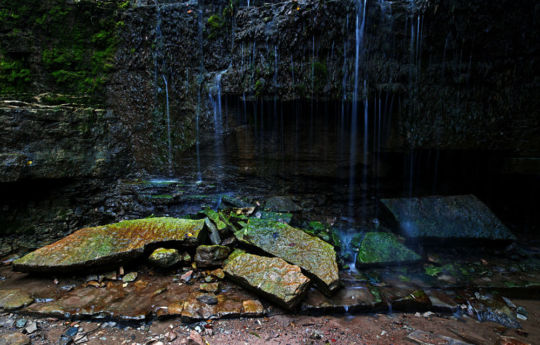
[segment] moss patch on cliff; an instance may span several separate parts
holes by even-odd
[[[122,8],[122,1],[82,1],[73,3],[63,0],[24,0],[18,1],[0,0],[0,96],[30,94],[46,91],[82,96],[94,101],[103,98],[103,90],[113,65],[113,58],[116,51],[117,30],[123,26],[122,21],[117,21],[118,13]]]

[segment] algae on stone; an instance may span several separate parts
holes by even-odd
[[[310,281],[307,277],[303,275],[300,267],[289,264],[282,259],[265,257],[246,253],[240,250],[235,250],[227,260],[224,267],[224,270],[228,277],[239,284],[256,291],[278,304],[288,309],[294,308],[300,301],[307,289]]]
[[[251,218],[245,228],[236,232],[235,235],[239,241],[255,246],[270,254],[280,257],[288,262],[299,266],[307,272],[318,284],[325,292],[331,292],[338,288],[339,284],[338,266],[336,259],[336,254],[333,246],[319,239],[289,225],[280,222]]]
[[[124,262],[141,256],[147,246],[163,243],[172,243],[184,246],[196,246],[205,236],[204,220],[193,220],[162,217],[123,221],[118,223],[78,230],[72,234],[56,242],[32,252],[17,260],[12,264],[15,270],[26,272],[67,271],[79,269],[90,266],[110,264],[118,265]]]
[[[380,264],[413,262],[421,259],[420,255],[408,248],[397,240],[396,236],[390,233],[378,232],[368,232],[365,235],[358,252],[356,262],[357,266],[369,264]]]

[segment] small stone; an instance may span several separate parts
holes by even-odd
[[[205,282],[208,283],[212,283],[214,280],[215,279],[211,276],[206,276],[204,279]]]
[[[148,259],[154,265],[162,268],[166,268],[174,266],[181,262],[182,258],[180,254],[177,249],[172,249],[158,248],[152,252]]]
[[[195,257],[195,261],[198,267],[205,268],[203,267],[222,266],[223,262],[228,256],[230,252],[230,248],[225,246],[217,245],[202,245],[197,247]]]
[[[223,269],[219,268],[209,272],[211,276],[212,276],[218,279],[224,279],[225,275]]]
[[[205,345],[205,343],[201,335],[195,331],[191,331],[189,336],[187,344],[190,345]]]
[[[175,332],[171,331],[170,331],[165,334],[165,338],[168,342],[172,342],[173,341],[177,338],[177,334]]]
[[[27,334],[29,334],[33,333],[38,329],[37,324],[35,321],[31,321],[26,327],[25,330]]]
[[[27,345],[31,343],[29,338],[25,335],[21,333],[15,332],[16,333],[12,333],[4,334],[0,335],[0,345]]]
[[[127,273],[122,279],[122,281],[126,283],[128,282],[132,282],[136,280],[137,279],[138,273],[136,272],[129,272],[131,273]]]
[[[218,282],[214,283],[204,283],[200,285],[199,289],[202,291],[207,292],[216,293],[219,291],[220,287]]]
[[[193,270],[190,270],[181,275],[180,279],[186,283],[190,281],[192,277],[193,273]]]
[[[217,297],[213,294],[201,294],[196,297],[196,298],[199,302],[204,303],[210,305],[215,305],[219,302],[218,301]]]
[[[260,315],[264,313],[264,308],[259,300],[247,300],[242,302],[243,310],[242,308],[243,313],[253,315]]]
[[[24,328],[26,326],[27,320],[23,318],[19,319],[15,322],[16,329],[17,328]]]

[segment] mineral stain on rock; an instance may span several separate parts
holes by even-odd
[[[142,255],[147,246],[165,243],[186,246],[196,246],[205,235],[205,225],[204,220],[193,220],[162,217],[133,220],[129,220],[107,225],[82,229],[56,242],[32,252],[13,262],[13,269],[24,272],[65,272],[109,264],[120,264]]]

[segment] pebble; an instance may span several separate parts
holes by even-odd
[[[18,319],[15,323],[15,326],[18,328],[24,328],[26,326],[27,320],[23,318],[20,318],[22,319]]]
[[[35,332],[38,329],[37,324],[34,320],[27,325],[25,329],[26,333],[30,334]]]

